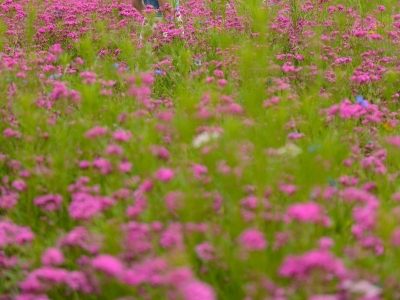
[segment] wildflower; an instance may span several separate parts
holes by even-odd
[[[12,184],[12,187],[16,190],[20,192],[25,191],[27,189],[27,185],[24,180],[18,179],[19,180],[15,180]]]
[[[358,95],[356,97],[356,102],[365,108],[368,107],[368,102],[365,101],[362,96]]]
[[[361,294],[363,295],[364,299],[376,299],[376,297],[379,297],[382,292],[382,289],[376,286],[365,280],[361,280],[361,281],[354,282],[350,281],[345,281],[343,285],[345,289],[353,293],[355,293],[359,295]]]
[[[163,74],[163,71],[158,69],[155,71],[155,74],[159,75]]]
[[[390,131],[390,132],[393,131],[393,127],[388,123],[390,122],[385,122],[383,126],[385,130]]]
[[[41,260],[43,265],[50,265],[55,266],[63,264],[64,260],[64,258],[63,254],[60,249],[56,248],[48,248],[42,256]]]
[[[306,202],[304,203],[300,203],[294,204],[289,207],[286,212],[286,218],[289,220],[295,220],[300,222],[309,223],[317,223],[322,222],[326,225],[329,225],[329,219],[324,216],[322,209],[318,203],[312,202]]]
[[[293,139],[291,140],[296,140],[301,138],[304,137],[304,133],[292,132],[288,134],[288,138]]]
[[[214,259],[215,257],[215,250],[213,246],[209,243],[207,242],[203,242],[205,243],[198,244],[195,248],[196,253],[199,258],[204,261],[210,261]]]
[[[32,232],[29,227],[21,227],[9,221],[0,221],[0,248],[10,245],[20,245],[24,244],[33,240],[34,236]]]
[[[110,155],[114,155],[118,156],[122,155],[123,151],[123,148],[117,145],[113,144],[112,144],[106,147],[105,154]]]
[[[76,193],[72,195],[72,201],[69,206],[68,210],[70,215],[72,219],[87,220],[89,219],[101,211],[102,207],[101,206],[101,202],[95,197],[89,194],[83,193]]]
[[[287,155],[293,157],[295,157],[299,155],[303,152],[299,147],[292,143],[287,143],[284,147],[277,149],[277,153],[280,155]]]
[[[180,288],[184,300],[213,300],[217,299],[212,287],[207,284],[197,280],[193,280],[185,284]]]
[[[43,210],[48,212],[53,211],[59,210],[62,202],[62,196],[58,194],[49,194],[47,195],[39,196],[34,199],[34,204],[37,206],[42,208]]]
[[[257,251],[264,250],[267,246],[267,241],[266,241],[264,236],[261,232],[256,229],[246,229],[240,236],[238,240],[243,247],[247,250],[252,251]]]
[[[214,70],[213,74],[217,77],[218,77],[222,78],[224,75],[223,71],[219,70]]]
[[[317,269],[321,269],[328,273],[333,275],[339,278],[346,278],[347,274],[347,271],[342,261],[334,257],[331,253],[326,250],[313,250],[302,255],[296,256],[290,256],[286,257],[284,261],[279,270],[280,276],[285,277],[290,277],[300,279],[306,279],[310,275],[313,270]]]
[[[170,249],[174,247],[177,248],[182,249],[183,247],[183,238],[181,230],[181,224],[179,223],[173,223],[163,232],[162,233],[159,242],[162,247],[168,249]]]
[[[92,139],[96,137],[104,136],[108,131],[108,129],[104,127],[97,126],[93,128],[86,132],[85,137],[89,139]]]
[[[119,164],[119,170],[124,173],[126,173],[130,171],[132,167],[132,163],[131,163],[127,161],[124,161]]]
[[[400,134],[399,136],[391,137],[387,138],[387,142],[392,145],[398,148],[400,148]]]
[[[208,168],[206,166],[198,164],[195,164],[193,167],[193,172],[196,179],[200,179],[202,174],[206,174],[208,172]]]
[[[12,128],[8,128],[3,131],[3,136],[7,139],[13,137],[19,139],[21,136],[20,132],[16,130],[10,129]]]
[[[338,182],[334,179],[329,177],[328,180],[328,184],[333,187],[337,189],[338,187]]]
[[[132,135],[130,131],[118,130],[115,133],[114,131],[113,138],[117,141],[123,141],[125,142],[130,140],[132,136]]]
[[[92,84],[96,82],[96,80],[97,74],[87,71],[85,71],[79,74],[79,75],[82,79],[83,77],[83,83],[86,84]]]
[[[206,131],[202,133],[195,137],[192,143],[193,147],[198,148],[212,140],[214,140],[218,139],[221,135],[221,133],[215,131],[209,132]]]
[[[48,77],[51,79],[57,79],[61,77],[61,74],[57,73],[53,74]]]
[[[88,294],[94,291],[93,290],[93,289],[85,275],[85,274],[79,271],[73,271],[68,273],[64,281],[67,286],[74,291],[81,291],[84,293]]]
[[[61,54],[63,51],[63,49],[62,49],[60,44],[56,44],[52,45],[49,49],[49,53],[50,52],[54,54]]]
[[[307,147],[307,151],[310,153],[313,153],[319,151],[321,149],[321,145],[317,144],[318,145],[311,145]]]
[[[196,59],[195,61],[195,65],[199,67],[200,66],[202,65],[202,61],[200,59]]]
[[[110,255],[103,254],[96,257],[92,260],[92,267],[97,270],[101,271],[111,276],[117,276],[123,273],[124,267],[122,263],[117,259],[114,257]]]
[[[165,168],[160,168],[155,174],[156,179],[161,180],[159,181],[167,182],[173,179],[174,175],[175,175],[173,171],[171,169]]]

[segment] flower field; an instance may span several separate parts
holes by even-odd
[[[4,0],[0,9],[0,300],[90,299],[221,300],[361,300],[400,299],[400,53],[400,3],[395,0],[314,0],[189,0],[181,1],[178,13],[181,19],[158,22],[150,6],[145,12],[145,18],[135,10],[129,0]]]

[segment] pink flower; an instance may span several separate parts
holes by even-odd
[[[160,240],[159,242],[161,246],[168,249],[173,248],[183,248],[183,238],[181,230],[181,225],[178,223],[172,223],[161,235]]]
[[[93,289],[85,275],[82,272],[78,271],[73,271],[68,273],[65,279],[65,283],[68,287],[74,291],[82,291],[82,292],[87,294],[93,292]]]
[[[35,205],[40,207],[45,211],[54,211],[59,210],[63,199],[61,195],[57,194],[50,194],[46,195],[40,196],[34,199],[34,203]]]
[[[192,169],[193,169],[193,172],[196,179],[200,179],[202,174],[206,174],[208,172],[208,168],[206,166],[198,164],[195,164]]]
[[[151,151],[153,155],[158,157],[159,159],[163,159],[168,160],[170,156],[170,154],[168,150],[164,147],[160,146],[152,146],[151,149]]]
[[[228,83],[227,80],[223,79],[219,79],[217,82],[219,87],[222,88],[223,87]]]
[[[159,181],[167,182],[173,179],[174,175],[175,175],[173,170],[166,168],[160,168],[155,174],[156,179],[161,180]]]
[[[124,161],[119,164],[119,170],[124,173],[126,173],[130,171],[132,167],[132,163],[131,163],[127,161]]]
[[[79,74],[82,79],[83,77],[83,83],[88,84],[92,84],[96,82],[96,80],[97,74],[87,71],[85,71]]]
[[[89,139],[92,139],[96,137],[104,136],[108,131],[108,129],[104,127],[97,126],[93,128],[86,132],[85,137]]]
[[[290,256],[286,257],[283,263],[280,268],[279,272],[280,276],[285,277],[289,277],[299,279],[305,279],[309,276],[312,271],[316,269],[320,269],[324,270],[327,274],[331,274],[339,278],[346,278],[347,274],[347,271],[342,261],[336,258],[329,252],[325,250],[313,250],[302,255],[296,256]]]
[[[297,191],[297,187],[294,185],[282,183],[280,183],[279,186],[279,191],[280,191],[288,195],[292,195]]]
[[[79,226],[80,227],[76,227],[72,230],[64,237],[59,240],[59,246],[79,247],[93,254],[97,253],[99,248],[99,245],[98,245],[93,241],[94,239],[92,235],[87,231],[85,227]]]
[[[112,172],[113,171],[113,167],[111,163],[108,159],[100,157],[93,160],[93,167],[99,170],[101,174],[106,175]]]
[[[322,209],[317,203],[313,202],[306,202],[304,203],[300,203],[292,205],[287,209],[286,213],[286,217],[290,220],[295,220],[300,222],[309,223],[316,223],[323,222],[325,226],[329,224],[329,219],[324,216]]]
[[[9,221],[0,221],[0,248],[10,245],[22,245],[33,240],[34,236],[32,232],[29,227],[21,227]]]
[[[130,140],[132,136],[131,132],[122,130],[116,130],[118,131],[114,132],[113,137],[116,141],[121,141],[125,142]]]
[[[195,248],[196,253],[199,258],[204,261],[210,261],[214,259],[215,257],[215,250],[213,246],[209,243],[207,242],[203,242],[205,243],[198,244]]]
[[[106,148],[105,153],[105,154],[110,155],[114,155],[118,156],[122,155],[123,151],[123,148],[117,145],[112,145],[114,144],[110,145]]]
[[[43,265],[51,265],[55,266],[63,264],[64,260],[64,258],[63,254],[60,249],[56,248],[50,248],[46,250],[46,251],[42,256],[41,260]]]
[[[197,280],[193,280],[185,284],[180,288],[183,299],[184,300],[213,300],[217,299],[212,287],[207,284]]]
[[[72,195],[72,201],[69,206],[68,210],[71,218],[75,219],[84,220],[88,220],[97,214],[102,211],[102,205],[101,201],[97,198],[89,194],[85,193],[76,193]]]
[[[84,170],[89,168],[91,165],[91,163],[89,161],[83,160],[78,163],[79,168]]]
[[[16,190],[20,192],[25,191],[27,187],[27,185],[24,180],[18,179],[19,180],[15,180],[12,184],[12,187]]]
[[[394,136],[396,137],[391,137],[387,138],[387,142],[392,145],[398,148],[400,148],[400,136]]]
[[[224,75],[223,71],[219,70],[214,70],[214,72],[213,72],[216,77],[223,77]]]
[[[60,44],[56,44],[52,45],[49,49],[49,53],[50,52],[54,54],[61,54],[63,51]]]
[[[7,139],[13,137],[19,139],[21,136],[20,132],[16,130],[10,129],[12,128],[8,128],[3,131],[3,136]]]
[[[253,251],[257,251],[264,250],[267,246],[267,242],[265,239],[264,234],[256,229],[246,229],[240,236],[238,240],[241,245],[247,250]]]
[[[114,257],[110,255],[103,254],[96,257],[92,260],[92,267],[97,270],[101,271],[111,276],[116,276],[120,275],[124,271],[124,267],[122,263],[117,259]]]

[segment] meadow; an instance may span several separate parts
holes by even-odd
[[[400,299],[400,123],[400,3],[395,0],[265,0],[182,0],[178,12],[182,21],[156,22],[154,11],[149,7],[144,18],[133,8],[129,0],[4,0],[0,9],[0,299],[33,300],[59,299],[252,300],[363,300]]]

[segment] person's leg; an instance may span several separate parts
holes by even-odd
[[[165,19],[169,19],[174,17],[173,7],[172,6],[169,2],[168,0],[158,0],[160,8],[162,12]]]
[[[145,7],[143,0],[132,0],[132,4],[134,8],[140,12],[142,15],[142,11],[146,8]]]
[[[157,0],[146,0],[146,3],[153,5],[153,7],[157,9],[160,8],[165,19],[169,19],[174,17],[174,13],[172,5],[170,4],[168,0],[158,0],[158,4],[157,2],[156,4]],[[142,15],[142,12],[145,8],[145,3],[141,0],[132,0],[132,4]]]

